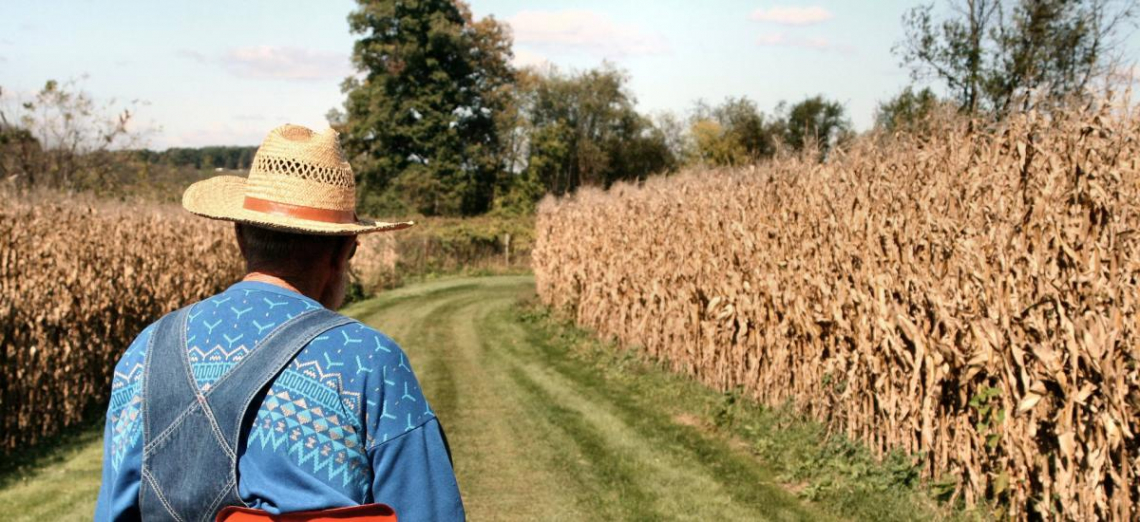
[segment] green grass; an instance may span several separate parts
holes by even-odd
[[[102,427],[88,427],[83,430],[73,432],[46,447],[7,459],[4,463],[4,470],[0,476],[0,518],[12,522],[55,520],[90,520],[93,514],[100,483],[102,459]]]
[[[739,392],[717,393],[688,378],[671,373],[661,365],[643,359],[635,353],[597,340],[591,333],[551,318],[546,310],[531,303],[520,307],[522,318],[531,325],[533,345],[541,347],[549,365],[577,379],[583,388],[603,394],[620,394],[632,400],[622,402],[628,420],[648,433],[655,433],[663,443],[681,445],[717,466],[717,474],[730,484],[743,487],[741,497],[756,496],[764,491],[750,486],[765,480],[774,481],[798,498],[810,502],[835,517],[854,520],[898,521],[943,519],[962,520],[987,517],[984,512],[970,512],[936,503],[920,480],[919,458],[895,452],[880,461],[864,446],[841,435],[827,433],[822,425],[792,412],[789,408],[766,408],[753,401],[743,399]],[[763,464],[764,475],[751,475],[755,469],[733,456],[745,452]],[[729,455],[717,441],[726,442],[733,451]],[[758,498],[757,502],[770,503],[774,500]]]
[[[566,520],[587,517],[622,520],[925,520],[947,516],[921,490],[916,468],[901,454],[879,464],[860,446],[838,437],[828,438],[820,427],[785,411],[764,409],[734,395],[717,393],[552,318],[533,304],[533,278],[514,276],[439,280],[387,292],[381,297],[353,304],[345,312],[386,332],[404,347],[429,399],[447,432],[465,505],[471,520]],[[98,487],[101,451],[99,433],[90,429],[49,453],[27,460],[18,474],[0,475],[0,508],[5,520],[82,520],[90,517]]]

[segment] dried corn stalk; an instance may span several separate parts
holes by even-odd
[[[156,208],[116,208],[105,205],[92,206],[65,198],[57,204],[23,204],[11,195],[0,194],[0,449],[0,454],[37,442],[91,416],[107,399],[114,363],[141,329],[164,313],[219,291],[240,276],[240,260],[230,227],[191,216],[179,210]]]
[[[1140,516],[1140,342],[1137,305],[1140,276],[1140,178],[1137,167],[1140,115],[1085,108],[1046,116],[1029,113],[993,131],[978,132],[967,122],[948,122],[936,138],[861,139],[823,165],[789,157],[747,170],[695,171],[603,192],[586,190],[569,199],[544,201],[540,208],[532,263],[541,299],[591,327],[722,390],[743,386],[760,401],[774,406],[789,400],[802,411],[882,452],[894,448],[923,453],[928,479],[956,478],[965,500],[995,499],[1008,505],[1014,518],[1137,520]]]

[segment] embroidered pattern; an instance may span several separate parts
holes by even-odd
[[[340,408],[335,404],[320,403],[302,392],[288,390],[296,385],[305,386],[312,383],[307,377],[295,371],[287,370],[275,384],[274,389],[264,402],[249,436],[248,447],[258,443],[263,450],[268,447],[291,456],[295,462],[319,477],[330,482],[340,481],[342,488],[366,488],[369,482],[369,463],[356,428],[350,423],[344,423],[350,419],[337,412]]]
[[[141,438],[142,423],[141,414],[141,376],[143,369],[145,347],[153,330],[153,326],[144,330],[122,357],[113,375],[112,388],[109,411],[112,428],[111,439],[111,467],[117,472],[126,453],[134,448]]]
[[[434,417],[402,352],[390,338],[357,322],[329,330],[309,343],[272,384],[257,413],[245,447],[258,448],[257,459],[272,455],[335,488],[348,492],[363,501],[372,477],[368,450],[423,424]],[[191,309],[187,334],[188,354],[195,383],[205,391],[227,373],[279,325],[316,305],[304,298],[239,286],[197,304]],[[151,327],[141,334],[123,356],[116,369],[109,413],[112,424],[112,465],[117,472],[127,454],[140,451],[142,421],[140,407],[144,354]]]

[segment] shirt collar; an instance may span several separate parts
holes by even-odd
[[[324,307],[321,303],[302,294],[273,284],[257,281],[239,281],[226,289],[225,292],[237,291],[244,290],[269,292],[288,297],[299,299],[319,307]]]

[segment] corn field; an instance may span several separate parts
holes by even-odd
[[[54,193],[22,195],[0,191],[0,377],[0,455],[36,444],[68,427],[99,416],[106,407],[114,364],[136,335],[148,324],[169,311],[217,293],[240,278],[242,265],[230,225],[194,217],[177,207],[146,203],[132,206]],[[484,270],[526,270],[533,238],[532,227],[520,232],[513,221],[508,225],[492,220],[431,220],[405,232],[365,235],[353,265],[353,277],[367,296],[400,284],[404,277],[469,269]],[[515,237],[508,250],[500,242],[505,232]]]
[[[540,299],[584,325],[721,390],[741,389],[765,404],[791,406],[881,453],[898,448],[921,457],[927,482],[945,486],[954,500],[991,503],[1014,519],[1140,520],[1140,315],[1136,315],[1140,280],[1140,114],[1093,106],[1048,114],[1029,113],[982,132],[980,123],[948,119],[930,136],[862,137],[823,163],[790,156],[747,169],[694,171],[541,203],[532,263]]]
[[[196,218],[178,209],[134,208],[86,204],[64,198],[57,204],[23,204],[13,195],[0,194],[0,377],[0,455],[43,440],[67,427],[96,416],[105,408],[115,362],[142,328],[168,311],[210,295],[233,283],[240,275],[240,258],[229,226]]]

